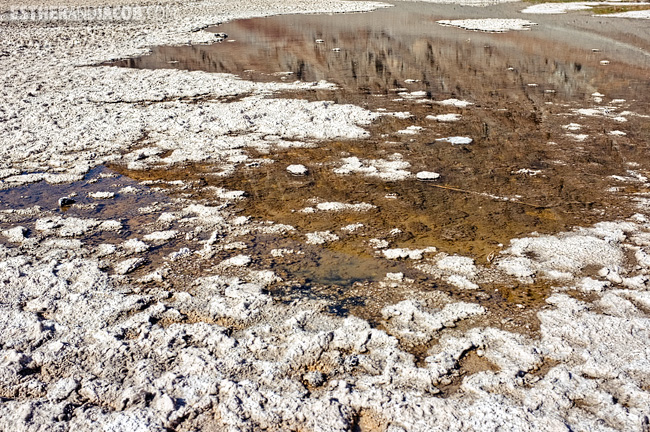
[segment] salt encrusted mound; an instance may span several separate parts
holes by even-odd
[[[20,243],[24,241],[28,232],[27,228],[20,226],[16,226],[16,227],[2,231],[2,234],[6,237],[8,241],[16,243]]]
[[[485,313],[485,309],[479,305],[466,303],[457,303],[446,305],[441,311],[428,311],[418,302],[410,300],[405,300],[396,305],[382,309],[382,315],[385,320],[388,331],[404,342],[414,345],[423,345],[432,339],[438,331],[446,327],[454,326],[455,322],[477,315]]]
[[[298,164],[294,164],[287,166],[287,170],[290,174],[302,176],[307,174],[308,173],[308,169],[304,165]]]
[[[440,174],[439,174],[435,172],[427,171],[421,171],[416,174],[416,178],[419,180],[424,181],[432,181],[436,180],[440,178]]]
[[[436,22],[442,25],[458,27],[468,30],[500,33],[512,30],[530,30],[531,26],[537,25],[537,24],[528,20],[520,19],[485,18],[481,18],[479,19],[440,20]]]
[[[539,275],[553,279],[571,279],[587,266],[597,266],[615,269],[621,265],[624,257],[623,251],[617,243],[626,238],[625,232],[635,229],[634,225],[626,224],[615,225],[602,223],[591,229],[551,236],[532,237],[512,240],[511,247],[504,252],[505,256],[497,261],[497,266],[512,275],[523,279]],[[529,258],[533,254],[535,258]]]
[[[340,167],[333,169],[334,173],[341,175],[358,174],[373,177],[378,177],[383,180],[388,181],[398,181],[407,179],[411,176],[411,172],[405,170],[410,167],[410,163],[402,160],[402,155],[398,153],[391,155],[391,160],[377,159],[379,160],[363,160],[356,157],[347,157],[342,159],[342,163]]]

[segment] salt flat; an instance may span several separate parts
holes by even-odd
[[[371,2],[305,1],[270,2],[268,1],[170,4],[168,19],[137,22],[92,23],[3,21],[0,44],[0,178],[3,191],[0,256],[0,430],[36,431],[347,430],[425,431],[440,430],[648,430],[650,398],[650,222],[646,195],[647,178],[631,164],[618,178],[634,185],[637,209],[626,217],[549,233],[527,232],[495,248],[487,261],[445,252],[431,244],[400,248],[406,234],[396,227],[382,231],[345,219],[376,213],[375,203],[315,198],[292,210],[301,217],[341,218],[333,228],[298,227],[241,213],[236,205],[257,199],[244,191],[211,186],[206,179],[166,177],[155,170],[172,172],[185,164],[207,165],[213,177],[226,177],[247,168],[270,164],[277,148],[299,151],[330,142],[366,139],[382,114],[360,105],[291,97],[304,91],[332,91],[330,82],[252,82],[230,75],[195,71],[131,69],[95,66],[102,62],[147,53],[150,46],[214,42],[214,34],[203,30],[208,24],[276,14],[368,11],[385,5]],[[385,276],[356,286],[377,297],[398,290],[405,298],[381,308],[374,323],[350,314],[332,314],[327,298],[304,296],[287,300],[271,293],[280,276],[267,257],[302,260],[323,245],[336,245],[351,238],[368,245],[367,255],[386,266]],[[376,178],[387,188],[414,179],[418,170],[398,152],[372,158],[337,154],[333,164],[321,166],[311,160],[298,177],[278,168],[293,181],[309,181],[312,171],[359,183]],[[558,128],[571,122],[639,120],[632,100],[621,108],[564,109]],[[541,298],[507,309],[476,293],[483,286],[537,287]],[[443,99],[441,109],[473,109],[471,101]],[[461,300],[433,287],[449,282],[468,295]],[[100,168],[120,161],[135,178]],[[408,272],[415,268],[432,278],[427,289]],[[57,202],[64,195],[76,202],[61,210]],[[385,203],[401,199],[399,194],[385,190]],[[443,143],[446,151],[472,146]],[[445,112],[440,124],[461,118]],[[530,325],[508,325],[522,315]],[[8,15],[12,3],[1,2]],[[200,200],[189,194],[201,189]]]

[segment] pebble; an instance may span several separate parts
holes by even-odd
[[[421,181],[433,181],[439,179],[440,175],[440,174],[434,172],[426,171],[421,171],[416,174],[416,178]]]
[[[303,176],[307,174],[308,173],[308,169],[304,165],[298,164],[292,164],[287,167],[287,170],[290,174],[298,176]]]
[[[76,202],[75,200],[69,197],[61,197],[60,199],[59,197],[58,203],[59,207],[63,207],[70,206]]]

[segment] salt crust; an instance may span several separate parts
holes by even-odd
[[[589,10],[593,7],[600,5],[605,5],[624,6],[628,5],[635,6],[639,6],[639,3],[618,1],[610,1],[608,2],[580,2],[558,3],[544,3],[532,5],[525,8],[521,11],[522,13],[535,14],[562,14],[573,11]],[[650,11],[646,10],[640,11],[631,11],[619,13],[605,14],[598,16],[631,18],[650,19]]]
[[[644,216],[557,235],[517,239],[496,259],[496,271],[526,280],[561,277],[563,286],[589,290],[599,301],[587,304],[561,292],[548,298],[548,307],[539,312],[540,338],[533,338],[479,325],[464,332],[450,329],[458,321],[477,319],[484,312],[479,304],[451,302],[439,309],[415,298],[384,309],[386,333],[355,317],[341,318],[323,314],[316,303],[278,304],[262,290],[276,278],[270,270],[243,269],[253,283],[236,277],[216,276],[197,279],[187,292],[137,292],[121,281],[142,264],[146,251],[119,264],[113,275],[104,271],[100,255],[118,251],[109,245],[92,249],[84,240],[101,231],[122,229],[120,221],[60,217],[30,208],[26,211],[0,213],[5,223],[17,215],[38,215],[36,223],[15,225],[2,232],[9,243],[0,247],[0,391],[0,430],[41,430],[48,424],[63,430],[154,431],[214,427],[229,431],[282,430],[346,431],[354,428],[360,413],[374,413],[390,432],[449,430],[640,430],[647,429],[650,373],[647,256],[649,226]],[[214,117],[223,102],[184,103],[180,98],[204,96],[219,97],[250,92],[250,98],[230,104],[235,122],[248,122],[235,110],[255,107],[266,88],[230,78],[174,71],[132,71],[74,66],[144,52],[147,45],[206,41],[214,35],[195,30],[209,23],[275,12],[368,10],[377,4],[323,1],[286,3],[195,3],[184,6],[174,22],[138,25],[90,25],[80,29],[57,26],[6,26],[1,43],[3,79],[0,131],[4,188],[34,181],[69,182],[82,177],[94,165],[111,160],[147,130],[160,138],[132,164],[151,158],[158,163],[164,150],[179,151],[170,161],[242,155],[236,150],[249,139],[262,147],[268,122],[274,135],[291,127],[263,118],[250,121],[258,136],[240,128],[246,139],[223,139],[218,152],[194,153],[173,145],[197,132],[198,139],[188,143],[198,149],[204,136],[190,120],[195,113],[210,127],[224,126]],[[194,205],[161,215],[159,225],[176,224],[222,233],[230,229],[253,230],[246,218],[236,221],[220,208]],[[497,367],[460,377],[460,393],[446,398],[436,396],[441,387],[460,375],[461,358],[474,351]],[[353,106],[330,111],[355,133],[373,116]],[[437,339],[420,363],[400,346]],[[304,110],[310,115],[328,107],[294,102],[278,102],[290,112]],[[300,135],[306,140],[319,139],[321,126],[330,124],[323,117]],[[291,226],[270,225],[256,229],[281,235],[295,231]],[[602,269],[589,277],[602,283],[585,282],[583,272],[602,265]],[[76,47],[67,43],[69,36],[87,41]],[[633,247],[633,258],[624,253]]]
[[[456,136],[451,136],[453,137],[448,137],[436,139],[436,141],[441,142],[447,142],[453,145],[467,145],[472,143],[473,139],[468,137]]]
[[[426,116],[426,119],[430,120],[434,120],[440,122],[452,122],[459,121],[461,118],[461,114],[450,113],[448,114],[430,115]]]
[[[478,19],[441,20],[437,21],[440,25],[459,27],[467,30],[488,32],[501,33],[513,30],[530,30],[531,26],[537,25],[537,24],[528,20],[520,19],[487,18],[486,18],[482,18]]]
[[[373,177],[378,177],[383,180],[388,181],[397,181],[404,180],[411,177],[411,172],[406,170],[410,167],[410,163],[402,160],[400,154],[394,154],[391,160],[378,159],[376,160],[363,160],[356,157],[352,157],[342,158],[342,165],[332,171],[337,174],[341,175],[358,174]]]
[[[224,169],[233,169],[227,158],[242,154],[242,146],[260,147],[306,145],[303,141],[337,138],[359,138],[368,133],[360,127],[370,123],[377,115],[358,107],[327,102],[310,102],[294,99],[264,99],[265,95],[277,90],[325,89],[334,87],[327,83],[252,83],[230,75],[168,70],[143,70],[81,66],[99,61],[144,53],[150,45],[210,41],[215,37],[206,31],[196,31],[200,21],[205,25],[230,19],[260,15],[255,4],[212,5],[199,2],[190,5],[173,5],[176,19],[172,22],[118,23],[107,28],[103,22],[90,23],[82,28],[64,25],[40,26],[20,25],[4,26],[0,47],[3,74],[0,95],[3,101],[0,129],[4,144],[0,149],[0,172],[8,173],[0,183],[2,188],[43,180],[53,183],[69,182],[81,179],[92,167],[115,159],[136,141],[149,145],[125,158],[130,167],[144,169],[151,165],[210,160],[224,163]],[[384,6],[379,3],[347,3],[324,0],[318,4],[296,1],[264,7],[265,13],[365,10]],[[241,101],[227,103],[224,98],[250,94]],[[82,41],[75,45],[67,44],[67,40]],[[275,141],[264,140],[268,136],[278,137]],[[170,154],[164,158],[159,157],[165,152]]]
[[[424,254],[436,252],[436,247],[428,247],[430,248],[418,249],[403,248],[385,249],[381,251],[381,252],[385,258],[392,260],[405,259],[418,260],[422,259]]]
[[[377,207],[373,205],[368,203],[355,203],[355,204],[336,202],[323,202],[318,204],[314,207],[307,207],[299,210],[304,213],[327,212],[342,212],[346,211],[353,212],[366,212],[372,210]]]
[[[465,108],[473,104],[472,102],[461,100],[454,98],[449,98],[451,99],[447,99],[440,101],[436,102],[437,104],[445,106],[452,106],[460,108]]]
[[[320,232],[314,232],[306,234],[306,243],[314,245],[321,245],[326,243],[333,242],[339,240],[339,237],[335,234],[328,231],[324,231]]]
[[[605,14],[604,16],[609,17],[632,18],[641,19],[650,19],[650,10],[641,10],[639,11],[630,11],[626,12],[609,14]]]
[[[252,259],[245,254],[230,258],[226,267],[246,272],[252,283],[236,277],[218,276],[199,278],[184,292],[143,294],[121,288],[121,278],[140,268],[147,250],[117,265],[113,277],[100,269],[92,250],[81,241],[104,221],[74,222],[85,230],[74,244],[56,242],[67,234],[50,226],[51,216],[36,222],[51,232],[22,225],[6,231],[23,235],[22,246],[32,248],[29,254],[16,254],[13,246],[0,246],[1,308],[0,372],[3,394],[14,396],[0,404],[0,429],[34,430],[58,417],[69,430],[91,430],[95,427],[161,430],[192,420],[204,425],[217,414],[221,425],[229,430],[277,429],[350,430],[358,413],[371,409],[390,430],[496,430],[507,423],[513,430],[564,429],[641,430],[650,397],[645,389],[650,376],[650,320],[644,310],[650,303],[646,276],[634,268],[650,267],[650,252],[641,244],[650,231],[645,218],[639,215],[629,221],[604,223],[558,235],[517,239],[497,257],[497,271],[511,259],[523,259],[536,278],[557,271],[565,274],[565,286],[584,287],[600,299],[591,305],[558,292],[548,299],[549,306],[539,312],[541,338],[533,338],[479,325],[476,320],[488,312],[480,304],[448,301],[435,306],[425,299],[409,299],[382,309],[383,331],[371,328],[364,320],[323,315],[313,303],[277,304],[263,289],[278,278],[271,271],[248,268]],[[225,208],[191,205],[169,214],[186,228],[252,230],[251,221],[227,228]],[[460,358],[473,351],[496,367],[465,375],[460,382],[462,397],[438,398],[438,389],[459,374]],[[467,257],[440,254],[424,258],[443,271],[470,280],[486,270]],[[418,365],[402,347],[418,346],[437,340]],[[606,269],[588,280],[579,275],[584,268],[596,265]],[[623,251],[632,247],[636,252],[630,266]],[[454,328],[462,320],[474,324],[460,332]],[[404,276],[390,275],[391,284],[405,283]],[[553,362],[546,373],[532,374],[547,362]],[[183,324],[183,316],[203,317],[197,321]],[[74,417],[60,417],[75,403]]]

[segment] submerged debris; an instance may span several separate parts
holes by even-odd
[[[58,203],[59,207],[64,207],[73,205],[76,202],[75,199],[68,197],[61,197],[63,198],[59,198]]]

